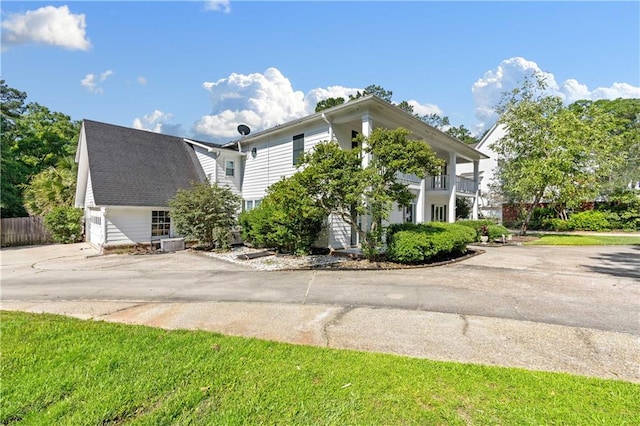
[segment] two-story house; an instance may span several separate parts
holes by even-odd
[[[166,203],[178,189],[188,187],[190,181],[202,181],[207,177],[210,182],[228,186],[243,197],[243,210],[252,209],[259,205],[270,185],[295,173],[300,155],[323,141],[337,141],[343,149],[354,149],[353,138],[359,134],[367,136],[377,127],[409,129],[412,138],[424,140],[446,164],[440,175],[420,179],[410,175],[397,176],[415,195],[413,204],[406,208],[395,208],[389,219],[390,223],[406,222],[455,221],[456,197],[468,197],[473,204],[473,217],[477,217],[478,200],[479,162],[488,157],[473,148],[426,124],[414,116],[375,96],[367,96],[239,139],[222,146],[204,142],[119,127],[85,120],[82,127],[76,160],[79,164],[76,206],[86,209],[87,241],[99,246],[148,242],[154,239],[174,236]],[[336,216],[328,219],[322,245],[340,248],[358,245],[356,234]],[[456,173],[460,164],[467,164],[472,168],[471,178],[463,178]],[[363,166],[368,161],[363,155]]]

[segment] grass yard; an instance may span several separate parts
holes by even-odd
[[[640,385],[619,381],[587,378],[568,375],[424,360],[396,356],[300,346],[224,336],[207,332],[162,330],[147,327],[78,320],[54,315],[0,312],[2,338],[1,387],[2,397],[1,424],[74,425],[119,424],[154,425],[185,424],[195,425],[288,424],[390,425],[401,424],[455,425],[476,424],[532,424],[611,425],[640,424]]]
[[[587,245],[640,245],[640,236],[615,236],[609,235],[605,236],[599,235],[592,235],[548,234],[538,234],[538,239],[526,242],[525,245],[570,245],[574,246]]]

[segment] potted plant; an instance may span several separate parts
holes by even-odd
[[[480,238],[480,242],[481,240],[482,244],[486,244],[488,242],[489,238],[489,229],[487,225],[482,225],[479,230]]]

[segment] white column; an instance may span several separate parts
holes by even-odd
[[[449,224],[455,222],[456,214],[455,208],[456,204],[456,193],[457,189],[456,178],[456,152],[449,152],[448,170],[449,190],[449,201],[447,209],[448,220]]]
[[[371,135],[373,128],[373,124],[371,119],[368,113],[362,114],[362,125],[361,132],[364,138],[362,149],[362,168],[368,167],[370,160],[370,154],[366,153],[365,150],[367,147],[367,143],[366,139]],[[361,216],[361,226],[363,230],[369,230],[370,226],[370,216]],[[360,244],[360,241],[357,242]]]
[[[370,136],[373,130],[373,124],[371,119],[368,113],[367,113],[362,116],[362,125],[361,132],[365,139],[362,148],[363,152],[362,157],[362,167],[364,168],[368,166],[370,159],[370,154],[366,154],[364,151],[367,146],[366,138]]]
[[[416,201],[416,210],[415,215],[416,223],[423,223],[427,221],[426,218],[426,178],[421,180],[420,185],[420,189]]]
[[[477,221],[478,217],[479,197],[479,160],[473,160],[473,177],[475,193],[473,200],[472,209],[472,219]]]

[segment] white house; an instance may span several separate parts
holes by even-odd
[[[239,139],[223,146],[84,120],[76,157],[79,166],[76,206],[86,209],[86,240],[98,246],[140,243],[175,235],[168,213],[167,202],[178,189],[188,187],[191,182],[208,180],[229,187],[243,198],[243,210],[258,206],[270,185],[295,173],[298,156],[323,141],[336,141],[345,149],[353,149],[352,140],[357,134],[369,135],[375,127],[390,128],[402,127],[410,130],[412,138],[424,140],[446,164],[441,174],[423,179],[408,175],[398,176],[415,194],[414,202],[409,208],[395,209],[390,218],[391,223],[406,222],[455,221],[455,197],[467,197],[472,201],[473,215],[477,218],[477,185],[479,178],[479,165],[486,155],[438,130],[376,96],[367,96]],[[358,245],[356,233],[338,218],[330,217],[321,245],[340,248]],[[466,164],[472,169],[469,179],[458,175],[459,167]]]
[[[502,220],[502,198],[492,187],[495,182],[495,172],[498,163],[497,154],[490,146],[506,135],[506,131],[503,125],[496,123],[490,129],[483,137],[481,141],[474,148],[486,156],[480,160],[479,167],[480,171],[479,184],[478,211],[485,217],[490,218],[494,218],[500,221]],[[461,164],[459,168],[460,175],[468,178],[472,177],[474,172],[473,167],[467,164]]]

